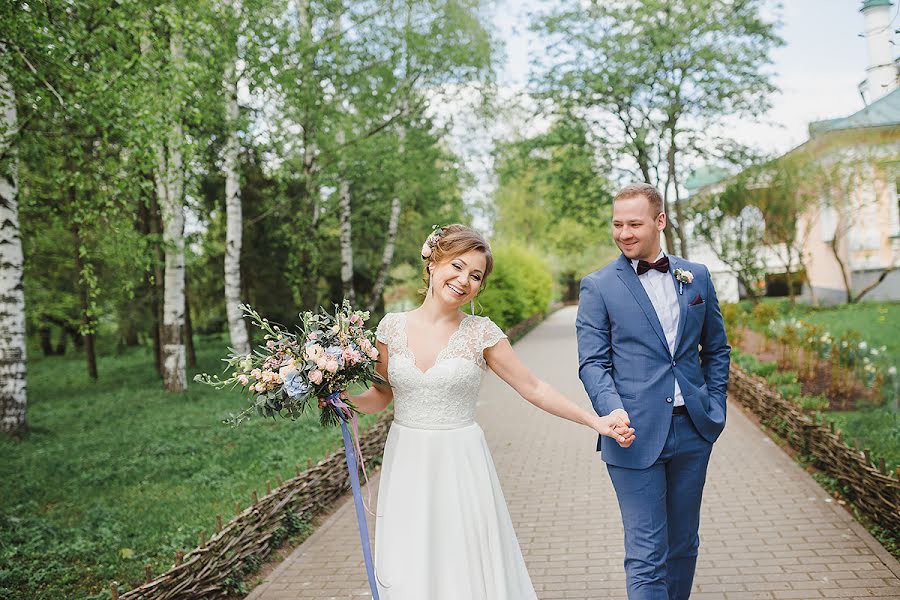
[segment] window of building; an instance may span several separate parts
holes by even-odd
[[[820,227],[821,237],[823,242],[830,242],[834,239],[836,226],[836,217],[834,209],[832,205],[830,196],[826,193],[820,200]]]

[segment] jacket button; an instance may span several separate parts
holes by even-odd
[[[676,362],[674,359],[672,362],[672,366],[674,367],[676,366]]]
[[[669,397],[665,399],[667,403],[671,403],[673,402],[673,398]]]

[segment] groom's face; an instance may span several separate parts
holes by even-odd
[[[616,244],[626,257],[631,260],[640,259],[651,261],[655,260],[660,250],[660,232],[664,229],[666,222],[665,213],[657,213],[652,209],[650,201],[644,195],[638,195],[616,200],[613,205],[613,236]]]

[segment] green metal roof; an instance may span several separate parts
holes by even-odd
[[[730,173],[726,169],[715,166],[704,166],[699,168],[690,174],[684,183],[685,188],[690,191],[700,189],[707,186],[712,185],[729,177]]]
[[[900,125],[900,88],[898,88],[859,111],[847,117],[810,122],[809,127],[809,133],[811,138],[825,133],[834,131]]]
[[[869,8],[879,6],[891,6],[892,4],[891,0],[865,0],[862,5],[860,12],[864,11]]]

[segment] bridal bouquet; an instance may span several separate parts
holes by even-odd
[[[341,417],[352,418],[357,411],[341,392],[353,384],[366,384],[382,380],[375,370],[378,354],[373,333],[363,327],[370,314],[366,311],[354,310],[346,299],[341,306],[334,305],[334,314],[324,312],[301,312],[302,325],[297,333],[292,333],[262,317],[248,305],[241,305],[241,309],[251,322],[264,332],[265,343],[249,354],[230,354],[225,360],[230,377],[223,379],[205,374],[196,375],[195,380],[218,388],[241,387],[249,393],[253,403],[237,415],[232,414],[226,422],[237,425],[254,414],[273,418],[277,415],[293,419],[302,414],[311,406],[320,407],[319,398],[326,400],[319,416],[322,426],[339,425]]]
[[[301,313],[302,325],[298,333],[291,333],[268,321],[247,305],[241,305],[241,310],[258,327],[264,331],[265,344],[247,355],[232,353],[224,360],[231,375],[225,380],[205,374],[195,376],[195,380],[218,388],[242,386],[254,398],[249,407],[227,421],[236,426],[253,414],[273,418],[277,415],[294,419],[313,405],[321,407],[320,422],[323,426],[340,425],[350,483],[356,510],[361,543],[367,575],[374,600],[379,600],[359,478],[359,469],[366,473],[359,441],[357,411],[343,391],[353,384],[385,383],[374,369],[379,353],[375,345],[374,333],[363,328],[370,313],[354,310],[345,299],[341,306],[334,305],[334,314],[307,312]]]

